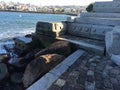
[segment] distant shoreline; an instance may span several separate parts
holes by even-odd
[[[77,14],[73,14],[67,13],[69,14],[65,13],[53,13],[41,12],[29,11],[20,11],[8,10],[0,10],[0,12],[14,12],[27,13],[34,13],[47,14],[62,14],[66,15],[77,16]]]

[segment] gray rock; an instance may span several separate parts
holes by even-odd
[[[26,68],[23,76],[23,81],[24,87],[28,87],[30,85],[36,80],[40,77],[44,75],[46,73],[56,65],[63,60],[64,60],[64,56],[56,54],[48,54],[46,55],[42,55],[37,58],[29,63]]]
[[[12,74],[11,77],[11,81],[15,83],[22,83],[22,81],[23,73],[18,73],[16,72]]]
[[[2,80],[6,77],[8,76],[8,70],[6,64],[2,63],[0,63],[0,80]]]
[[[115,76],[119,75],[120,71],[119,68],[115,68],[110,71],[110,76]]]
[[[62,79],[58,79],[55,83],[55,85],[60,86],[58,87],[63,87],[65,85],[66,81]]]
[[[109,79],[104,79],[104,86],[107,88],[111,89],[112,88],[112,84],[111,84]]]
[[[50,54],[54,53],[64,55],[66,56],[70,54],[71,52],[71,46],[69,42],[65,41],[58,41],[54,43],[47,48],[44,49],[40,51],[35,55],[36,57],[40,55]]]
[[[90,82],[86,82],[85,85],[85,90],[94,90],[95,88],[95,84]]]

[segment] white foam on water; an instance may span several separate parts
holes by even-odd
[[[27,35],[25,34],[31,34],[35,32],[36,31],[32,28],[29,29],[19,30],[9,30],[2,33],[0,33],[0,41],[6,41],[15,37]]]
[[[5,42],[0,42],[0,54],[7,54],[7,52],[5,48],[4,49],[4,45],[9,45],[14,44],[14,41],[7,41]]]

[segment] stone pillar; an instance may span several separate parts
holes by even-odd
[[[111,56],[111,58],[116,64],[120,66],[120,26],[115,26],[115,29],[114,27],[113,31],[107,33],[105,38],[106,46],[106,50],[109,56]]]
[[[120,0],[112,0],[115,1],[120,1]]]

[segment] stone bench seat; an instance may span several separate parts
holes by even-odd
[[[73,23],[69,22],[71,23],[67,23],[66,33],[65,34],[60,36],[61,37],[57,37],[57,39],[69,41],[69,42],[79,45],[79,47],[84,49],[87,50],[92,51],[96,53],[96,52],[100,54],[104,54],[105,52],[105,34],[108,32],[113,30],[113,27],[112,26],[108,26],[102,25],[103,26],[97,25],[87,24]]]
[[[80,37],[69,35],[62,35],[64,36],[57,37],[57,39],[62,40],[68,41],[75,44],[79,46],[79,48],[80,48],[84,49],[88,51],[92,51],[99,54],[104,54],[105,46],[105,45],[104,41],[100,41],[93,39],[86,38],[82,37]]]

